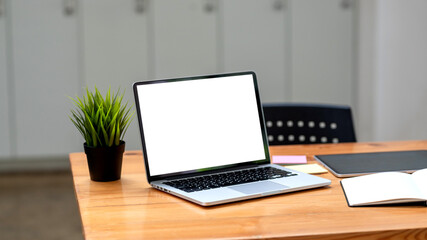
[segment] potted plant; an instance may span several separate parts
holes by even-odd
[[[70,119],[85,139],[84,150],[86,154],[91,180],[96,181],[112,181],[120,179],[121,175],[122,159],[125,147],[125,143],[123,139],[129,125],[133,118],[134,112],[131,112],[131,107],[128,107],[128,103],[122,104],[124,93],[119,94],[119,91],[110,93],[110,88],[104,97],[96,87],[93,93],[86,87],[86,96],[82,97],[70,98],[76,107],[76,109],[72,109]]]

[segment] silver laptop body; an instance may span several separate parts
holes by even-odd
[[[141,136],[147,180],[155,188],[201,205],[208,206],[277,194],[330,185],[330,180],[295,171],[271,163],[262,109],[255,72],[232,73],[138,82],[134,83],[133,87]]]

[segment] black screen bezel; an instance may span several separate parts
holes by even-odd
[[[270,157],[266,131],[264,118],[262,106],[260,98],[256,75],[253,71],[244,71],[246,72],[241,72],[218,74],[207,75],[187,77],[173,78],[156,80],[136,82],[133,85],[133,91],[135,99],[135,104],[137,115],[140,132],[144,162],[148,182],[170,178],[185,176],[204,174],[217,171],[226,168],[237,168],[258,165],[270,163]],[[234,76],[238,76],[241,75],[252,75],[257,105],[260,124],[261,128],[264,147],[265,158],[241,163],[219,166],[207,169],[196,169],[188,171],[170,173],[152,176],[150,172],[144,134],[144,127],[141,116],[141,112],[138,97],[138,86],[152,84],[162,84],[181,81],[200,80],[213,78],[217,78]]]

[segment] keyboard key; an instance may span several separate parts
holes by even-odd
[[[297,174],[283,170],[271,167],[265,167],[261,168],[256,168],[247,170],[243,170],[218,174],[209,175],[198,177],[189,178],[180,180],[176,180],[165,182],[164,184],[177,188],[183,191],[190,192],[198,191],[240,184],[279,178],[283,177],[287,177],[296,176]]]

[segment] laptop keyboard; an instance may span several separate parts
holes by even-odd
[[[296,176],[298,174],[287,171],[271,167],[265,167],[261,168],[257,168],[230,172],[203,176],[170,181],[163,183],[165,184],[179,189],[186,192],[191,192],[204,190],[211,189],[228,186],[259,181],[279,178],[284,177]]]

